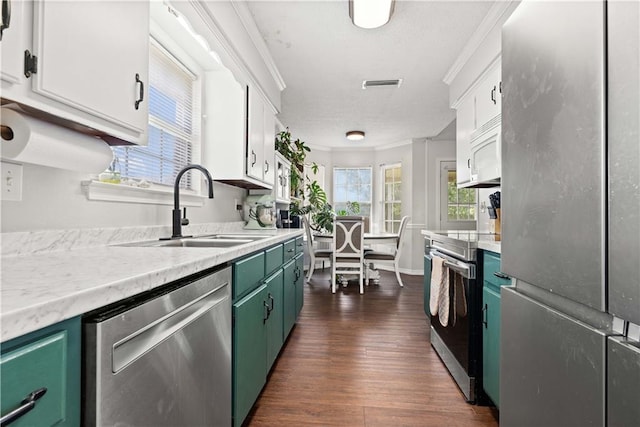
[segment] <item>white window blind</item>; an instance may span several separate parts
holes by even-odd
[[[114,153],[118,161],[123,178],[144,179],[155,184],[172,185],[178,172],[185,166],[191,163],[194,139],[194,105],[197,98],[195,88],[196,76],[183,66],[179,61],[152,39],[150,45],[149,82],[148,97],[149,108],[148,145],[144,147],[114,147]],[[190,174],[186,174],[181,180],[181,188],[191,188],[192,184]]]
[[[398,233],[402,215],[401,207],[402,173],[401,163],[393,165],[382,165],[383,193],[383,222],[385,232],[394,233]]]

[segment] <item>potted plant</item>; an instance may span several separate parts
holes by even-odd
[[[310,166],[314,176],[318,171],[318,165],[314,162],[309,164],[305,163],[306,156],[310,152],[310,148],[300,139],[292,140],[291,135],[288,128],[276,135],[276,150],[291,162],[291,172],[290,177],[292,202],[290,206],[290,214],[293,226],[300,226],[299,215],[310,215],[314,229],[332,231],[333,211],[331,207],[327,202],[327,194],[314,179],[304,174],[304,165]]]

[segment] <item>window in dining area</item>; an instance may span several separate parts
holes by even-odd
[[[372,193],[372,171],[371,167],[348,168],[341,168],[337,167],[333,169],[333,207],[336,213],[343,212],[350,213],[348,204],[355,202],[359,205],[360,211],[358,214],[367,217],[371,217]]]
[[[383,181],[383,201],[383,228],[385,232],[392,233],[398,233],[402,216],[401,192],[402,188],[402,168],[400,163],[391,165],[381,165],[381,174]]]

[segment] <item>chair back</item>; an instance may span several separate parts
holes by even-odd
[[[305,231],[306,235],[307,246],[310,252],[313,252],[313,246],[312,233],[310,225],[306,215],[302,215],[299,217],[301,217]]]
[[[401,244],[404,233],[405,230],[410,218],[409,216],[404,216],[401,220],[400,227],[399,225],[398,238],[396,244],[397,244],[396,249],[396,255],[400,250]]]
[[[364,253],[363,247],[364,245],[364,217],[356,216],[337,216],[334,221],[333,246],[335,258],[362,258]]]

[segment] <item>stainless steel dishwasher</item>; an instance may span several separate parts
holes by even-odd
[[[231,332],[231,268],[226,269],[190,277],[146,294],[88,314],[83,320],[84,354],[84,395],[83,418],[85,426],[231,426]]]

